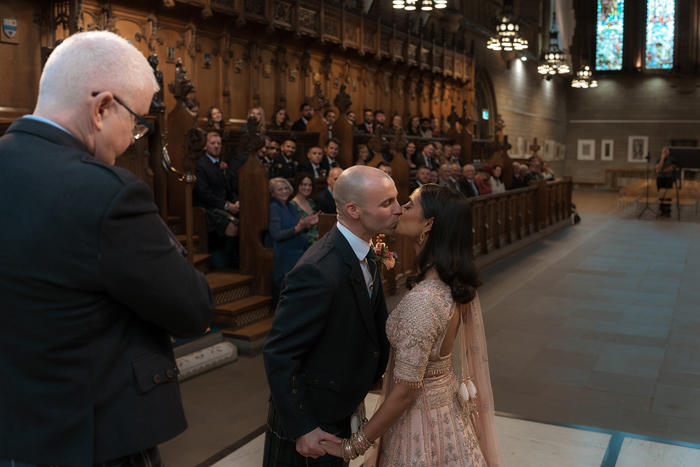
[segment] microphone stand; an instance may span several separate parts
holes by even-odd
[[[658,218],[658,213],[653,210],[650,206],[649,199],[649,184],[650,162],[650,154],[648,153],[646,157],[647,166],[646,169],[646,199],[645,197],[646,202],[645,206],[639,214],[637,219],[641,219],[644,213],[648,210],[655,214]]]

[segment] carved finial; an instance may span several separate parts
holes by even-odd
[[[319,111],[329,106],[328,100],[324,95],[321,86],[321,82],[317,81],[315,84],[313,97],[309,100],[309,104],[313,107],[315,111]]]
[[[397,154],[399,153],[403,153],[404,149],[406,148],[407,144],[406,140],[404,138],[405,133],[402,127],[397,127],[394,132],[395,138],[389,143],[389,147],[394,150]]]
[[[344,115],[348,110],[352,104],[351,96],[346,93],[347,86],[346,84],[342,84],[339,92],[335,98],[334,103],[335,107],[337,107],[339,111],[339,115]]]
[[[184,170],[186,174],[193,174],[196,170],[196,162],[202,155],[207,141],[206,132],[196,127],[192,127],[185,133],[185,157],[182,162]]]
[[[167,86],[176,99],[180,100],[184,100],[187,96],[194,88],[193,84],[186,75],[186,69],[183,65],[182,59],[178,59],[177,63],[176,63],[175,80]]]
[[[153,70],[154,75],[159,87],[159,92],[154,93],[150,108],[149,113],[164,113],[165,109],[164,98],[164,84],[162,71],[158,70],[159,60],[157,54],[152,54],[148,59],[148,61]]]
[[[264,130],[262,132],[259,123],[255,117],[251,115],[248,117],[247,124],[248,129],[246,133],[240,137],[239,149],[240,153],[246,151],[250,154],[255,154],[265,145]]]

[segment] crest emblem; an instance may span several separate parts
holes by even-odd
[[[7,37],[11,39],[15,37],[17,33],[17,20],[11,19],[3,19],[3,32]]]

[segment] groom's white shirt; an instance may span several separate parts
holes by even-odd
[[[372,283],[372,279],[366,257],[371,247],[371,243],[366,242],[354,234],[338,220],[337,225],[338,229],[348,242],[360,263],[368,292],[371,295],[370,287]]]

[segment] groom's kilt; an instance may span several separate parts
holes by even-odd
[[[271,467],[275,466],[284,467],[304,466],[327,467],[345,467],[349,466],[342,459],[329,455],[322,456],[316,459],[304,457],[297,452],[295,440],[284,438],[284,432],[273,401],[270,400],[264,450],[263,467]],[[321,429],[342,438],[347,438],[351,435],[350,422],[350,416],[345,420],[331,425],[320,424]]]

